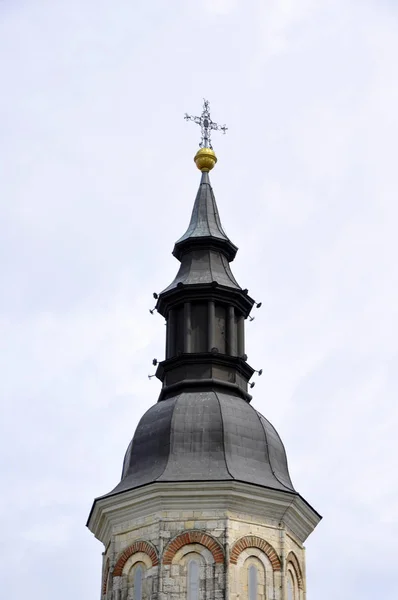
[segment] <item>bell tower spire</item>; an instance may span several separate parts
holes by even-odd
[[[201,126],[202,136],[199,149],[194,158],[195,163],[202,173],[188,228],[175,244],[173,254],[182,264],[173,282],[159,295],[156,308],[167,320],[166,359],[159,364],[156,374],[163,384],[159,400],[166,399],[172,393],[187,387],[200,389],[212,387],[232,391],[247,401],[252,398],[248,393],[248,383],[254,371],[246,362],[244,335],[244,323],[254,304],[247,291],[242,289],[232,274],[230,263],[234,259],[238,249],[231,241],[223,228],[208,172],[216,165],[217,158],[211,145],[210,130],[221,130],[224,134],[227,128],[211,121],[209,103],[205,99],[202,117],[184,116],[188,120],[192,120]]]
[[[230,264],[238,252],[222,225],[208,173],[217,162],[209,134],[214,130],[226,131],[211,120],[207,101],[201,117],[186,117],[202,126],[202,139],[194,160],[202,174],[187,231],[174,244],[173,256],[181,263],[176,277],[157,297],[157,310],[165,318],[167,327],[165,359],[158,364],[156,374],[162,383],[158,401],[147,410],[140,420],[124,457],[121,480],[111,491],[95,500],[88,521],[88,527],[104,545],[101,600],[254,600],[305,600],[305,541],[320,520],[320,516],[295,489],[290,478],[285,448],[275,428],[252,405],[248,389],[254,370],[247,362],[244,336],[245,322],[255,302],[233,277]]]

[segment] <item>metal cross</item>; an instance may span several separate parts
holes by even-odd
[[[211,130],[222,131],[224,135],[228,129],[225,125],[221,126],[211,120],[210,113],[210,109],[209,102],[204,98],[203,111],[200,117],[191,116],[185,113],[185,120],[192,121],[201,126],[201,130],[202,136],[199,146],[212,149],[211,140]]]

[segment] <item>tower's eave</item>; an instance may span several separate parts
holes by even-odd
[[[189,284],[185,285],[181,282],[174,287],[170,287],[163,291],[159,296],[156,306],[157,311],[165,317],[170,308],[183,301],[199,301],[203,300],[226,301],[235,306],[246,318],[250,313],[255,302],[248,294],[247,290],[243,290],[225,286],[219,285],[217,281],[201,284]]]
[[[146,516],[155,510],[166,510],[170,507],[181,507],[181,510],[188,510],[200,505],[201,509],[220,509],[220,507],[242,513],[250,509],[250,514],[269,515],[277,522],[285,523],[303,544],[323,517],[297,492],[282,491],[238,481],[210,481],[198,488],[199,481],[182,482],[170,481],[167,482],[155,482],[130,490],[113,492],[94,500],[86,525],[95,536],[106,544],[109,540],[112,526],[129,518],[134,511],[136,517]]]

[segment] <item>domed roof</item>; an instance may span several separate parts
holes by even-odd
[[[273,426],[247,402],[239,397],[215,390],[201,391],[183,392],[160,402],[150,408],[141,419],[125,456],[121,481],[109,495],[133,489],[154,482],[225,481],[234,480],[295,493],[289,474],[285,450],[281,440]]]

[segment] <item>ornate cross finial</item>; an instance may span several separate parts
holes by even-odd
[[[201,126],[202,137],[199,146],[202,148],[208,148],[212,149],[211,140],[211,130],[216,130],[221,131],[225,134],[228,128],[225,125],[221,126],[211,120],[210,113],[210,106],[208,101],[204,98],[203,111],[200,117],[192,116],[185,114],[185,120],[192,121]]]

